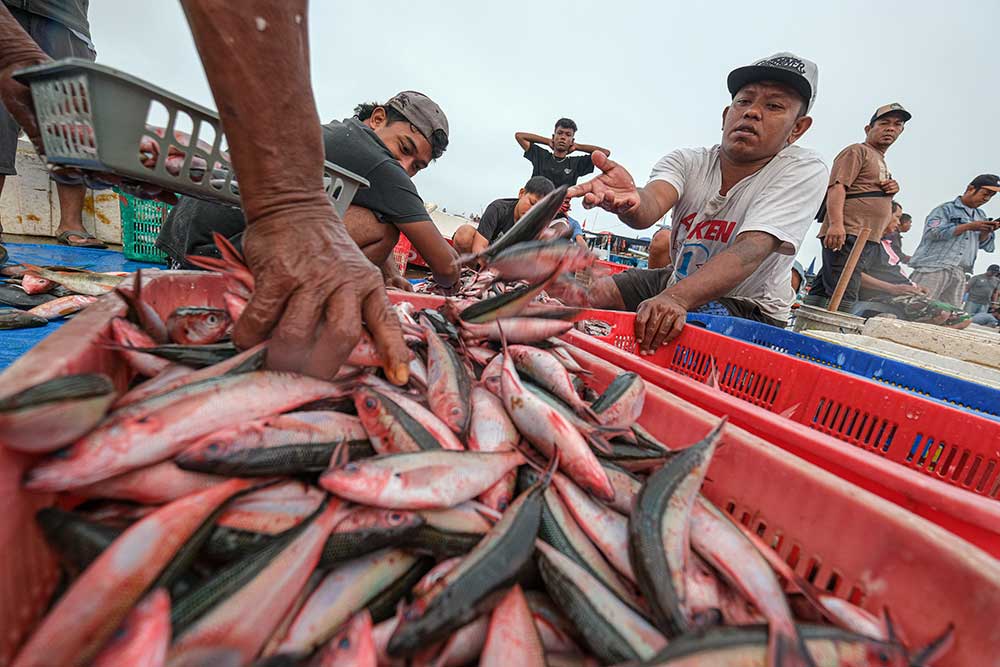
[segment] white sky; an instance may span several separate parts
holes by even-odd
[[[731,69],[778,51],[791,51],[816,62],[821,75],[813,125],[799,144],[819,150],[829,164],[843,146],[863,140],[863,128],[875,107],[897,100],[915,116],[886,159],[901,188],[898,198],[916,222],[903,244],[908,253],[916,247],[926,214],[935,206],[960,194],[975,174],[1000,172],[1000,154],[996,27],[1000,22],[1000,3],[962,0],[876,4],[862,1],[737,3],[729,1],[670,3],[581,0],[571,2],[507,0],[499,3],[383,0],[357,3],[312,0],[309,13],[313,86],[322,121],[348,117],[358,101],[384,101],[403,88],[424,91],[440,104],[450,119],[451,139],[447,153],[414,179],[423,198],[455,212],[480,212],[493,198],[514,196],[531,172],[512,136],[518,129],[548,136],[557,117],[569,116],[579,124],[578,142],[601,144],[643,184],[657,158],[676,147],[710,145],[720,141],[721,112],[729,100],[724,80]],[[100,62],[119,68],[216,109],[179,4],[172,0],[92,0],[89,16]],[[575,203],[572,213],[592,230],[628,231],[611,213],[588,211]],[[814,225],[798,256],[805,265],[820,252]],[[980,254],[976,272],[1000,260],[1000,253]],[[985,207],[990,217],[1000,216],[1000,196]]]

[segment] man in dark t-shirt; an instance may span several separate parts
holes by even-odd
[[[471,225],[461,225],[453,236],[455,247],[461,253],[478,253],[505,234],[535,203],[555,189],[551,181],[544,177],[538,176],[531,178],[519,192],[517,197],[497,199],[487,206],[476,228]]]
[[[371,261],[382,268],[387,280],[403,287],[392,259],[392,251],[401,230],[425,260],[439,282],[449,285],[456,280],[455,253],[438,231],[412,181],[413,176],[442,154],[447,144],[447,120],[438,106],[422,93],[406,90],[384,104],[366,103],[357,107],[353,118],[332,122],[322,127],[326,159],[366,179],[371,185],[358,190],[346,215],[344,222],[352,238]],[[191,198],[183,198],[168,216],[155,244],[170,256],[173,266],[188,268],[184,258],[188,254],[216,256],[217,252],[212,241],[213,232],[218,232],[240,247],[246,219],[240,209]]]
[[[532,133],[520,132],[515,133],[515,139],[524,152],[524,157],[533,164],[532,177],[543,176],[547,178],[557,187],[564,185],[570,186],[575,185],[580,177],[593,173],[594,167],[590,154],[597,150],[609,155],[609,150],[598,146],[575,143],[576,123],[568,118],[562,118],[557,121],[551,138],[546,138]],[[571,154],[578,151],[586,155],[572,156]],[[551,151],[544,149],[542,145],[549,147]]]

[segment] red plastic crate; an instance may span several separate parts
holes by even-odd
[[[878,383],[693,326],[685,326],[682,335],[650,356],[637,356],[634,334],[634,314],[610,311],[586,311],[580,318],[604,320],[614,326],[609,337],[597,338],[574,332],[571,339],[583,348],[607,358],[717,414],[737,412],[740,425],[812,461],[822,457],[834,465],[864,465],[867,460],[890,462],[899,470],[888,469],[896,479],[904,471],[995,501],[1000,493],[1000,422],[914,395]],[[795,423],[854,446],[850,448],[816,447],[800,428],[789,428]],[[924,504],[923,494],[934,493],[934,489],[908,490],[902,478],[893,480],[891,486],[904,491],[914,502]],[[849,452],[862,453],[859,462],[850,464],[843,457]]]
[[[712,463],[703,492],[719,506],[760,534],[795,570],[819,586],[877,613],[887,606],[904,634],[914,644],[926,643],[952,621],[956,626],[956,644],[940,666],[970,667],[983,665],[985,657],[1000,654],[1000,637],[994,621],[1000,614],[1000,562],[946,531],[731,424]],[[4,507],[0,529],[5,544],[17,546],[0,551],[0,663],[5,665],[41,613],[55,582],[55,564],[34,524],[33,511],[53,498],[25,493],[18,483],[31,458],[0,450],[0,500]],[[110,372],[120,386],[127,381],[113,352],[99,345],[112,317],[124,311],[119,301],[106,297],[19,359],[1,378],[5,394],[66,372]],[[651,383],[640,423],[669,445],[685,445],[703,437],[717,422],[716,416]],[[148,273],[143,294],[163,317],[180,304],[221,306],[222,277],[194,272]],[[597,389],[605,387],[621,369],[585,352],[574,351],[591,375],[588,381]],[[409,301],[422,308],[441,305],[440,297],[393,294],[393,301]],[[604,352],[617,351],[577,333],[566,338],[590,343]],[[799,426],[808,438],[831,440]],[[736,405],[746,404],[724,395]],[[962,493],[977,502],[986,500]],[[766,419],[779,420],[765,412]]]
[[[617,263],[604,260],[596,260],[594,265],[601,267],[606,272],[605,275],[612,275],[626,271],[636,267],[633,267]]]
[[[398,242],[393,250],[393,256],[400,273],[404,276],[409,262],[420,266],[427,267],[425,260],[417,253],[412,244],[404,234],[400,233]]]

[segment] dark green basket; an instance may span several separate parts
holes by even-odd
[[[157,201],[147,200],[118,192],[120,205],[123,254],[128,259],[136,261],[167,264],[167,255],[154,245],[165,219],[172,206]]]

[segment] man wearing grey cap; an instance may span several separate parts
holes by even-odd
[[[414,91],[403,91],[384,103],[362,103],[356,108],[354,117],[324,125],[322,129],[326,159],[369,180],[370,186],[357,192],[343,221],[351,237],[368,259],[381,268],[388,282],[405,289],[410,284],[399,276],[391,256],[401,230],[425,260],[437,279],[444,284],[451,284],[458,278],[453,259],[457,256],[437,229],[411,179],[444,153],[448,143],[448,121],[440,107],[424,94]],[[175,267],[186,267],[184,259],[189,254],[214,256],[216,252],[211,236],[217,231],[240,247],[246,223],[239,209],[185,197],[169,214],[157,240],[157,245],[169,255]]]
[[[890,103],[877,108],[865,128],[865,142],[851,144],[840,152],[833,162],[826,198],[825,215],[818,216],[822,223],[818,236],[823,242],[822,265],[813,280],[804,303],[824,307],[835,290],[862,229],[869,229],[869,236],[848,281],[839,306],[840,311],[850,312],[858,298],[862,274],[880,259],[882,235],[892,216],[892,196],[900,190],[885,163],[885,153],[901,135],[912,115],[898,103]]]
[[[972,180],[962,195],[937,207],[927,216],[921,240],[910,261],[913,271],[910,277],[914,282],[928,288],[931,298],[961,307],[966,284],[966,273],[972,273],[979,249],[991,253],[995,248],[995,232],[1000,223],[990,220],[980,207],[990,201],[1000,189],[1000,177],[993,174],[982,174]]]
[[[585,209],[599,206],[616,214],[628,226],[639,229],[651,227],[669,211],[672,217],[670,267],[653,270],[631,270],[594,282],[589,294],[593,307],[636,310],[635,334],[642,353],[649,353],[681,332],[687,311],[712,312],[785,326],[794,297],[789,278],[794,258],[823,197],[828,171],[817,152],[794,145],[812,125],[808,115],[816,96],[818,73],[816,64],[789,53],[780,53],[730,72],[727,82],[733,101],[722,111],[722,143],[711,147],[673,150],[654,165],[648,184],[637,189],[629,172],[600,153],[593,154],[594,164],[604,173],[592,180],[569,189],[569,196],[583,197]]]

